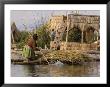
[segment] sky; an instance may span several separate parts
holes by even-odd
[[[69,10],[11,10],[11,16],[10,14],[11,18],[11,25],[14,21],[15,22],[18,29],[21,30],[25,30],[23,29],[27,28],[27,30],[31,30],[36,28],[37,27],[38,27],[43,23],[47,22],[51,17],[51,16],[60,15],[64,15],[72,13],[75,13],[75,11],[71,10],[67,11]],[[92,10],[88,10],[90,11],[86,10],[82,10],[82,12],[80,9],[79,14],[86,15],[100,15],[100,11]]]

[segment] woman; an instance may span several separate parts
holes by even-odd
[[[36,42],[38,39],[38,38],[37,34],[34,34],[33,37],[32,37],[28,40],[26,45],[24,46],[23,50],[23,54],[22,54],[24,58],[28,59],[29,60],[35,59],[36,57],[35,56],[35,52],[33,51],[37,50],[36,46],[37,46]]]
[[[55,29],[52,29],[51,36],[51,41],[54,41],[55,37],[55,33],[56,34],[54,30]]]

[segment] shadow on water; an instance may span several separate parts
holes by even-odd
[[[22,76],[27,77],[92,77],[96,76],[94,77],[100,76],[100,63],[98,62],[94,62],[86,63],[82,65],[65,65],[59,62],[56,62],[58,63],[51,65],[53,64],[49,65],[11,65],[11,76],[14,77],[24,77]]]

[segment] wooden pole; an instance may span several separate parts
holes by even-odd
[[[84,33],[83,35],[84,31],[84,26],[83,24],[81,31],[82,31],[81,36],[81,44],[83,44],[83,39]]]
[[[81,48],[83,51],[83,37],[84,33],[83,35],[84,31],[84,25],[82,25],[81,33],[82,31],[81,36]]]
[[[81,44],[83,44],[83,30],[82,33],[81,38],[82,36],[81,40]]]
[[[98,51],[98,46],[99,46],[98,42],[99,38],[99,32],[97,30],[97,49]]]
[[[68,15],[67,13],[67,29],[66,40],[66,50],[67,48],[68,36],[69,26]]]

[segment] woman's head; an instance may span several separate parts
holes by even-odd
[[[34,40],[37,40],[38,38],[37,34],[34,34],[33,37]]]

